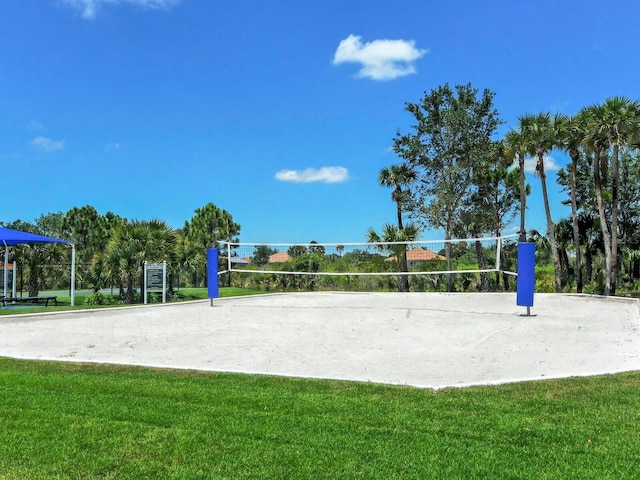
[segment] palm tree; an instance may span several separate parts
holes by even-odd
[[[556,130],[557,144],[559,147],[568,153],[571,159],[570,182],[570,192],[572,228],[575,253],[576,287],[577,293],[582,293],[583,286],[582,271],[582,258],[578,215],[577,192],[577,169],[580,156],[580,151],[583,145],[584,131],[584,121],[581,116],[571,117],[562,115],[557,117],[555,125]]]
[[[391,197],[396,204],[397,208],[398,229],[403,229],[402,208],[406,203],[408,199],[408,191],[404,189],[417,179],[417,173],[413,167],[406,163],[382,168],[379,173],[378,180],[380,186],[394,188]]]
[[[380,186],[393,188],[391,197],[397,206],[398,231],[403,231],[403,212],[402,207],[407,203],[409,192],[404,189],[417,179],[417,174],[414,168],[406,162],[401,164],[382,168],[379,173],[378,180]],[[399,253],[400,265],[402,271],[407,272],[408,268],[405,250]],[[403,283],[401,291],[409,291],[408,276],[401,276],[398,281]]]
[[[601,104],[583,108],[578,114],[584,123],[584,143],[593,153],[593,169],[594,187],[605,255],[605,275],[604,296],[611,295],[612,281],[613,277],[612,272],[611,232],[604,202],[603,185],[607,185],[608,169],[608,151],[609,145],[607,136],[604,130],[606,111]]]
[[[519,175],[520,197],[520,233],[519,242],[526,242],[526,226],[525,222],[526,208],[526,197],[527,193],[525,185],[525,155],[526,151],[525,146],[525,140],[522,132],[512,130],[506,134],[505,140],[506,148],[505,155],[518,159]]]
[[[557,118],[548,113],[541,113],[536,115],[528,114],[519,118],[520,124],[520,130],[523,136],[525,146],[527,153],[537,158],[536,167],[536,172],[541,182],[545,212],[547,223],[547,232],[553,260],[556,292],[561,292],[562,288],[561,277],[561,266],[555,238],[555,231],[550,209],[546,180],[546,174],[544,164],[544,157],[553,149],[556,144],[555,130],[554,126],[557,120]]]
[[[406,242],[411,242],[416,240],[420,233],[419,227],[413,223],[409,223],[402,229],[390,224],[383,225],[382,233],[378,234],[373,228],[368,229],[367,240],[370,243],[381,243],[376,247],[381,251],[385,251],[394,255],[396,259],[397,271],[404,274],[398,275],[397,279],[399,292],[405,292],[409,291],[408,278],[406,264],[403,264],[403,259],[406,263]]]
[[[107,246],[106,251],[96,259],[107,270],[106,277],[115,280],[118,284],[125,303],[134,303],[136,279],[142,278],[144,261],[160,262],[166,261],[170,268],[175,261],[177,237],[175,233],[165,222],[158,220],[150,221],[132,221],[118,228]]]
[[[619,96],[606,99],[603,105],[604,122],[601,126],[606,134],[609,143],[612,147],[611,222],[611,286],[610,294],[615,296],[616,283],[618,244],[618,221],[619,199],[619,163],[620,149],[637,140],[640,129],[640,103],[624,97]]]

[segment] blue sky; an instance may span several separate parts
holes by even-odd
[[[178,228],[209,201],[229,211],[240,225],[242,242],[355,242],[364,240],[368,228],[396,221],[389,190],[377,185],[379,169],[400,162],[390,149],[396,132],[408,133],[412,120],[403,107],[441,84],[465,84],[495,92],[495,104],[505,122],[500,133],[516,127],[518,115],[547,111],[573,114],[582,107],[615,95],[639,98],[640,4],[635,1],[544,0],[530,1],[448,1],[138,0],[4,0],[0,5],[0,160],[5,170],[0,221],[32,221],[41,214],[91,204],[102,214],[110,211],[133,220],[161,219]],[[555,185],[555,170],[568,162],[565,156],[553,152],[548,164],[553,216],[555,221],[568,215]],[[528,226],[545,230],[539,180],[528,174],[533,192],[529,200]],[[425,232],[424,238],[439,237],[439,232]]]

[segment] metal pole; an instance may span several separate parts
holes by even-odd
[[[162,290],[163,288],[162,295],[162,303],[166,303],[166,261],[167,260],[163,261],[163,277]]]
[[[70,301],[71,306],[75,306],[75,292],[76,270],[75,266],[76,258],[76,254],[75,245],[73,242],[71,245],[72,249],[71,262],[71,268]]]
[[[16,284],[17,286],[16,279],[16,262],[13,262],[12,265],[13,280],[12,283],[12,295],[11,295],[14,299],[16,296]]]
[[[4,277],[4,294],[3,292],[4,297],[7,297],[8,279],[8,247],[6,243],[7,242],[3,240],[4,247],[5,251],[4,265],[4,269],[3,273]]]
[[[144,261],[143,267],[144,271],[143,280],[144,285],[143,286],[144,304],[147,304],[147,261]]]

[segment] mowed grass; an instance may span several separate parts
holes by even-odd
[[[45,307],[43,303],[34,305],[27,303],[18,304],[20,308],[2,308],[0,303],[0,316],[4,315],[27,314],[60,311],[77,310],[103,308],[123,307],[128,306],[123,304],[111,305],[89,305],[85,304],[85,294],[81,293],[76,296],[75,305],[71,307],[70,296],[64,296],[64,292],[60,291],[43,292],[43,295],[56,295],[58,304],[57,306],[52,303]],[[208,292],[207,288],[183,288],[176,291],[174,297],[170,303],[208,299]],[[265,293],[257,290],[234,287],[219,287],[219,298],[261,294]],[[155,303],[161,302],[161,296],[157,295],[160,299],[156,298]],[[137,303],[132,306],[140,306],[143,304]]]
[[[640,373],[436,391],[372,384],[275,377],[0,359],[0,479],[102,479],[119,478],[208,479],[335,479],[340,478],[401,479],[561,479],[616,479],[640,477]]]

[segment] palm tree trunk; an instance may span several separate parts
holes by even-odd
[[[611,275],[610,294],[615,296],[616,290],[617,277],[618,237],[618,208],[619,200],[618,196],[619,166],[619,148],[617,144],[613,144],[612,172],[612,203],[611,226]]]
[[[577,186],[577,164],[579,156],[579,152],[573,150],[571,153],[572,162],[571,169],[571,189],[570,194],[571,198],[572,218],[573,237],[575,248],[575,253],[576,257],[575,261],[576,271],[576,287],[577,293],[582,293],[583,286],[582,269],[582,258],[577,210],[577,200],[576,196]]]
[[[408,275],[399,275],[398,278],[398,290],[401,292],[409,292],[409,282]],[[400,263],[400,267],[402,272],[408,272],[407,256],[406,249],[405,245],[399,259]],[[397,214],[399,232],[403,230],[402,209],[399,201],[397,204]]]
[[[601,157],[599,149],[597,147],[594,156],[594,184],[600,221],[605,253],[605,286],[604,295],[609,296],[611,292],[611,246],[610,235],[607,221],[602,192],[602,180],[600,175],[601,161]]]
[[[32,264],[34,265],[30,265],[29,271],[28,282],[28,297],[34,297],[38,296],[39,291],[38,284],[38,279],[39,273],[37,264]]]
[[[399,292],[409,292],[409,280],[408,275],[398,275],[398,288]],[[401,272],[408,272],[407,252],[406,245],[404,245],[399,259],[400,264],[399,264]]]
[[[526,206],[525,174],[524,155],[520,154],[519,153],[518,158],[520,173],[519,171],[520,187],[520,232],[519,242],[526,242],[526,228],[525,224]]]
[[[546,182],[546,176],[543,163],[544,159],[542,154],[539,154],[539,167],[538,169],[541,181],[544,205],[547,222],[547,232],[549,239],[550,247],[552,255],[554,267],[554,273],[556,288],[556,292],[560,293],[562,291],[561,276],[561,265],[555,238],[555,230],[551,215]]]

